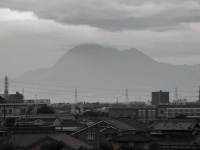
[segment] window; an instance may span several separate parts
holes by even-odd
[[[12,109],[9,109],[9,114],[12,114]]]
[[[135,147],[135,143],[131,143],[133,142],[129,143],[129,148],[134,148]]]
[[[5,109],[5,114],[7,114],[7,109]],[[4,108],[2,111],[2,114],[4,114]]]
[[[27,111],[25,109],[21,109],[21,113],[25,113]]]
[[[86,136],[87,139],[90,140],[95,139],[95,133],[87,133]]]
[[[109,140],[118,136],[117,135],[116,133],[106,133],[105,135],[105,139]]]
[[[164,114],[164,110],[160,110],[160,114]]]

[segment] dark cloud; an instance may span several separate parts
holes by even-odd
[[[9,8],[13,10],[24,11],[30,11],[34,13],[38,18],[54,20],[55,21],[63,24],[74,25],[86,25],[106,30],[114,31],[127,30],[157,30],[155,31],[175,30],[186,27],[186,24],[193,22],[200,22],[200,4],[198,0],[167,0],[169,1],[163,0],[110,0],[91,0],[55,0],[16,0],[0,0],[0,8]]]

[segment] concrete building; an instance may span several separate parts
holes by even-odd
[[[31,104],[38,103],[47,103],[45,104],[50,105],[50,99],[28,99],[24,100],[24,103],[33,103]]]
[[[158,113],[158,118],[162,119],[169,118],[174,118],[179,115],[182,114],[186,115],[187,118],[200,118],[200,105],[199,103],[193,104],[189,104],[185,103],[187,104],[182,104],[176,105],[170,104],[166,105],[168,104],[157,105]]]
[[[8,97],[7,103],[23,103],[23,99],[24,99],[23,95],[18,92],[14,93],[16,94],[9,94],[9,99]]]
[[[7,124],[9,126],[13,126],[16,121],[21,118],[22,115],[32,114],[36,114],[37,113],[37,109],[47,104],[45,103],[46,104],[42,103],[36,103],[32,104],[28,103],[0,103],[0,125]]]
[[[109,117],[130,117],[135,118],[139,121],[146,123],[156,120],[157,116],[157,108],[153,107],[123,107],[121,108],[118,107],[114,108],[108,108],[108,113]]]
[[[163,103],[161,104],[165,104],[169,103],[169,92],[164,92],[161,90],[158,92],[152,92],[152,105],[157,105]]]
[[[181,150],[181,149],[185,150],[198,149],[200,148],[199,142],[200,142],[199,128],[199,124],[197,120],[193,119],[165,119],[163,120],[157,120],[152,124],[148,128],[149,132],[151,137],[155,140],[159,147],[159,149],[177,150]]]

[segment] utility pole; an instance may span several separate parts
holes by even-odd
[[[175,92],[175,100],[178,100],[178,89],[176,85]]]
[[[117,108],[118,106],[118,96],[117,99],[117,103],[116,101],[117,104]]]
[[[3,127],[3,137],[2,138],[4,143],[5,138],[6,126],[6,110],[5,112],[6,108],[5,110],[6,104],[5,106],[6,100],[2,100],[2,103],[4,103],[3,108],[3,122],[4,120]]]
[[[24,96],[24,88],[22,89],[23,101],[25,99]]]
[[[160,104],[161,96],[161,89],[159,92],[159,103],[157,104]]]
[[[9,98],[9,90],[8,81],[8,77],[6,76],[4,80],[4,96],[5,100],[8,100]]]
[[[198,99],[199,97],[199,103],[200,101],[200,85],[199,88],[199,94]]]
[[[75,94],[74,103],[76,104],[78,102],[77,89],[76,87],[75,90]]]

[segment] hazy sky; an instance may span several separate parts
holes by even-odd
[[[29,70],[40,68],[46,68],[52,66],[58,59],[62,55],[74,46],[85,43],[97,43],[122,50],[134,47],[156,60],[178,65],[181,64],[200,64],[200,1],[198,0],[0,0],[0,77],[7,75],[10,77],[16,77]]]

